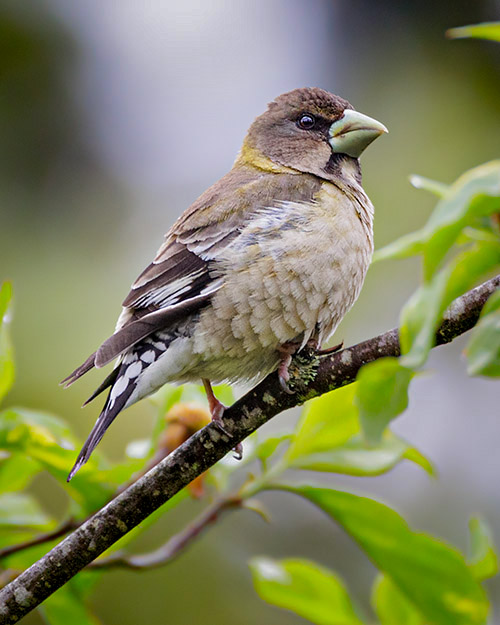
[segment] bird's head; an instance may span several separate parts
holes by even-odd
[[[342,172],[338,171],[342,163],[351,159],[357,160],[365,148],[376,138],[387,131],[386,127],[379,122],[354,110],[349,102],[324,90],[317,88],[300,88],[281,95],[268,105],[268,109],[254,121],[249,130],[239,159],[267,169],[288,168],[296,171],[313,174],[321,178],[330,179]]]

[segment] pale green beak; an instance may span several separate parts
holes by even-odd
[[[354,110],[346,109],[342,117],[331,125],[329,131],[330,138],[329,143],[334,153],[342,153],[355,158],[359,157],[366,147],[380,135],[388,132],[387,128],[382,124],[376,120]]]

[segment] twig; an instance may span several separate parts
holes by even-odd
[[[241,506],[241,498],[233,497],[217,501],[209,507],[192,523],[184,530],[174,536],[159,548],[147,554],[133,555],[128,555],[122,552],[116,552],[107,557],[96,560],[89,565],[90,569],[126,568],[136,570],[155,568],[163,565],[175,559],[187,546],[220,517],[221,513],[232,508]]]
[[[398,333],[395,329],[386,333],[327,357],[322,358],[317,368],[306,366],[294,376],[294,396],[282,391],[277,375],[272,374],[227,410],[224,416],[226,435],[216,425],[210,424],[195,434],[141,478],[103,508],[7,586],[0,591],[0,622],[14,623],[33,609],[128,532],[141,522],[195,478],[212,466],[236,445],[275,415],[311,398],[353,382],[362,364],[387,356],[400,355]],[[451,306],[436,337],[437,344],[448,343],[474,326],[486,300],[500,285],[500,274],[459,298]]]
[[[143,570],[162,566],[174,560],[181,552],[213,523],[219,519],[222,513],[232,508],[241,507],[243,502],[240,497],[234,496],[218,500],[202,512],[200,516],[182,531],[172,537],[163,545],[157,549],[147,554],[130,555],[122,551],[117,551],[106,557],[95,560],[88,565],[88,569],[95,570],[118,568],[124,568],[134,570]],[[79,526],[84,520],[79,523],[71,520],[63,524],[58,529],[29,541],[3,549],[0,553],[6,556],[58,537]],[[14,569],[6,569],[0,573],[0,589],[20,575],[22,571]]]
[[[54,530],[53,531],[42,534],[31,539],[14,545],[10,545],[1,549],[0,550],[0,560],[13,554],[31,547],[45,543],[60,537],[79,527],[83,521],[79,522],[72,518],[70,518]]]

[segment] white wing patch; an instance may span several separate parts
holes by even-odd
[[[183,294],[189,292],[193,283],[205,273],[204,268],[177,279],[159,288],[153,288],[141,297],[135,302],[134,307],[138,308],[142,307],[147,308],[148,306],[155,305],[165,308],[175,304],[181,300]]]

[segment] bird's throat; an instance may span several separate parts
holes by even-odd
[[[343,154],[332,153],[332,154],[325,167],[324,170],[330,180],[334,181],[338,179],[349,186],[361,186],[362,180],[361,170],[358,158],[353,158],[347,155]]]

